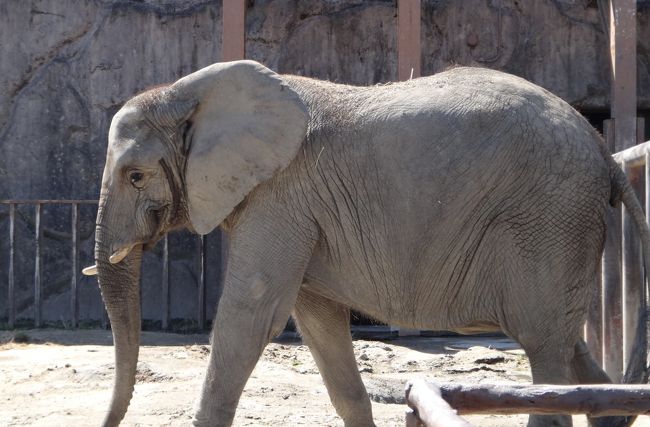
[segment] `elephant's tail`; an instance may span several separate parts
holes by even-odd
[[[633,221],[640,237],[646,274],[650,272],[650,230],[640,203],[627,177],[620,167],[611,156],[607,156],[609,164],[612,187],[610,203],[614,206],[621,200]],[[650,370],[646,360],[647,350],[646,319],[645,297],[639,307],[639,318],[634,336],[634,342],[623,379],[623,383],[647,383]],[[649,288],[650,292],[650,283],[648,283]]]

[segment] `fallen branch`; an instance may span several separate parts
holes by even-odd
[[[422,380],[418,380],[408,383],[405,391],[407,403],[412,410],[406,414],[406,427],[472,427],[469,423],[457,415],[457,412],[442,398],[440,389],[432,383]]]
[[[585,414],[596,417],[622,415],[650,415],[650,385],[615,385],[611,384],[566,386],[550,385],[485,385],[437,384],[422,380],[407,384],[407,404],[421,416],[436,410],[429,407],[438,407],[440,397],[461,414]],[[428,426],[436,426],[439,424],[424,424]]]

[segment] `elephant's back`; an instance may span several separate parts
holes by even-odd
[[[452,144],[455,150],[474,149],[477,144],[502,144],[505,150],[510,150],[509,144],[528,143],[541,155],[549,151],[560,157],[569,158],[574,151],[595,153],[594,161],[601,160],[605,151],[602,139],[585,118],[563,100],[546,90],[522,78],[496,70],[474,67],[456,67],[440,73],[403,82],[363,87],[344,85],[287,75],[289,85],[298,91],[310,111],[311,127],[315,137],[348,132],[358,134],[370,129],[373,135],[359,135],[382,144],[390,140],[402,144],[418,144],[415,149],[427,153],[435,153],[445,149],[445,145]],[[355,144],[355,139],[348,139],[347,144]]]

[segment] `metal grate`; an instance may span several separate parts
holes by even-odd
[[[69,302],[71,315],[70,324],[72,328],[77,328],[79,324],[79,318],[78,289],[81,267],[79,260],[79,205],[98,205],[98,200],[66,200],[40,199],[18,200],[0,200],[0,205],[8,205],[9,213],[9,237],[8,288],[7,298],[8,304],[8,328],[13,329],[16,325],[16,284],[15,269],[16,247],[16,205],[32,205],[34,209],[35,221],[34,243],[35,241],[33,291],[34,296],[33,313],[34,327],[38,328],[43,326],[42,304],[43,300],[42,266],[43,238],[42,215],[43,205],[70,205],[71,209],[70,214],[72,253],[70,292],[70,298]],[[198,236],[198,243],[199,249],[197,254],[199,267],[198,282],[198,299],[196,303],[196,317],[199,329],[203,330],[207,327],[206,320],[206,257],[207,253],[206,236]],[[166,331],[170,326],[170,279],[169,240],[167,234],[163,240],[162,263],[161,328]],[[102,328],[108,327],[108,318],[104,310],[101,321]]]

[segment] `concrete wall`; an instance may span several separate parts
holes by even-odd
[[[112,116],[126,99],[150,86],[171,81],[220,59],[221,41],[221,2],[203,0],[161,1],[58,0],[7,0],[0,3],[0,198],[97,198],[105,153],[107,129]],[[484,66],[505,70],[536,82],[583,110],[607,109],[609,101],[608,44],[594,0],[422,0],[422,74],[432,74],[454,64]],[[396,6],[392,0],[299,0],[250,0],[246,20],[246,56],[283,73],[294,73],[353,84],[373,84],[397,79]],[[45,208],[44,311],[46,320],[59,321],[69,318],[70,223],[68,207]],[[196,238],[182,234],[172,237],[172,318],[194,318],[196,295]],[[18,305],[20,317],[31,318],[33,267],[33,207],[20,207],[17,228],[17,265]],[[650,110],[650,1],[638,1],[638,59],[639,107]],[[145,258],[144,317],[159,320],[161,248]],[[7,258],[8,253],[6,207],[0,206],[0,319],[6,318]],[[83,319],[98,319],[102,312],[95,279],[83,279],[80,292],[80,308]],[[210,318],[218,293],[219,235],[209,236],[208,314]],[[81,218],[82,264],[91,263],[94,209],[84,207]]]

